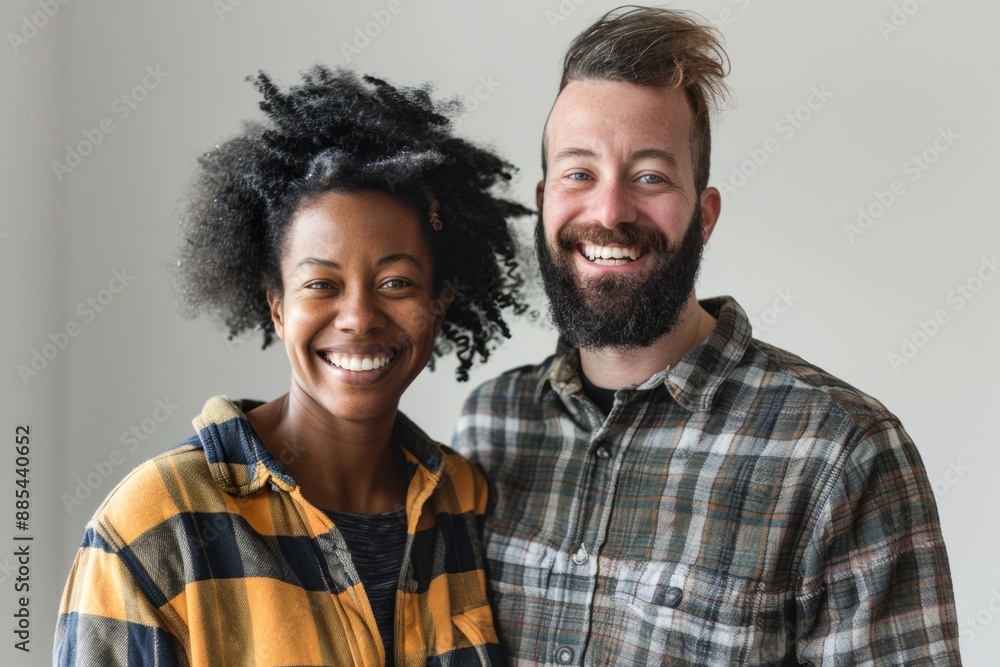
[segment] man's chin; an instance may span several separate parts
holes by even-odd
[[[622,306],[622,301],[631,301],[644,282],[640,276],[634,275],[610,275],[582,276],[578,274],[573,278],[578,300],[589,308],[598,309],[613,307],[617,303]]]

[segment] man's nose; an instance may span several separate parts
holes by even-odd
[[[630,194],[624,185],[616,181],[606,181],[597,190],[594,195],[592,213],[594,220],[606,228],[611,229],[623,223],[632,223],[636,221],[636,210]]]

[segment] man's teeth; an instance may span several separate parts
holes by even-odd
[[[603,260],[635,260],[642,255],[640,247],[599,246],[595,245],[583,244],[582,248],[582,252],[590,261]],[[626,262],[614,262],[617,264]]]
[[[391,361],[392,357],[388,355],[366,356],[354,355],[335,353],[326,353],[324,356],[328,362],[335,366],[352,371],[368,371],[378,369],[386,365]]]

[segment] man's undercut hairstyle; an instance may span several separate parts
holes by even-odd
[[[531,214],[528,208],[493,193],[509,182],[515,168],[497,155],[453,135],[449,116],[460,109],[458,102],[438,103],[431,98],[430,87],[395,87],[382,80],[317,64],[303,74],[302,82],[283,90],[265,72],[249,78],[263,97],[260,106],[265,118],[245,124],[243,131],[203,155],[185,204],[176,277],[183,311],[188,317],[205,314],[223,323],[230,337],[261,331],[265,348],[274,341],[275,333],[267,297],[268,292],[282,293],[280,261],[287,232],[296,212],[322,193],[377,190],[412,205],[420,218],[434,259],[435,300],[429,321],[448,303],[433,356],[455,351],[459,360],[458,379],[465,380],[476,357],[485,361],[500,339],[511,336],[502,311],[523,312],[528,308],[521,293],[523,279],[517,265],[515,244],[507,219]]]
[[[673,90],[679,88],[684,91],[693,113],[691,140],[695,187],[698,194],[707,186],[710,169],[711,135],[711,110],[730,93],[724,79],[728,72],[728,59],[717,30],[681,11],[661,8],[626,6],[611,11],[574,39],[565,55],[560,91],[571,81],[613,81]]]

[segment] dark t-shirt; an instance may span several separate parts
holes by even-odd
[[[405,507],[379,514],[361,514],[326,510],[345,540],[353,562],[369,600],[385,647],[387,667],[394,667],[394,618],[396,592],[407,538]]]
[[[601,411],[605,416],[610,414],[614,401],[616,390],[597,387],[585,376],[581,367],[579,374],[583,387],[583,392]]]

